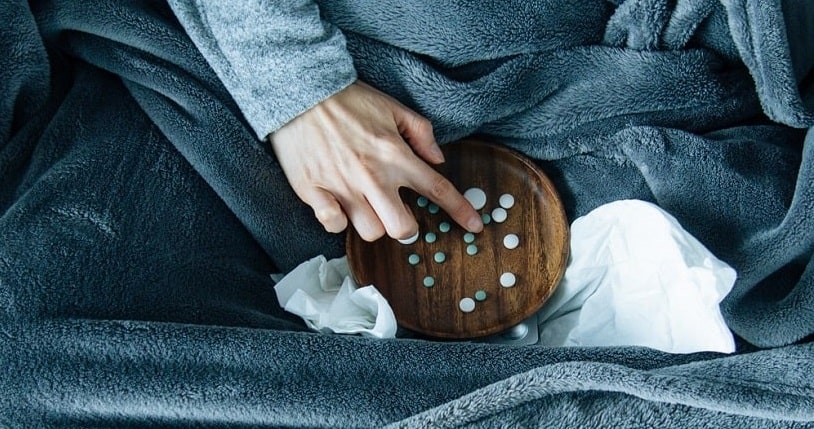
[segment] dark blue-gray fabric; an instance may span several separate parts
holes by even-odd
[[[739,280],[722,307],[728,324],[740,338],[738,353],[674,355],[633,347],[559,349],[413,340],[380,340],[313,334],[278,307],[268,274],[289,269],[315,254],[340,255],[343,237],[325,234],[285,182],[285,177],[234,100],[166,4],[148,1],[29,2],[6,0],[0,9],[0,224],[0,427],[193,427],[467,427],[811,427],[814,423],[814,316],[812,127],[813,2],[679,0],[475,2],[334,1],[321,4],[323,18],[342,31],[359,77],[393,95],[432,120],[440,141],[481,133],[535,157],[556,182],[572,219],[603,203],[624,197],[655,201],[676,216],[687,229],[738,270]]]

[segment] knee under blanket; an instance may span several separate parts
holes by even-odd
[[[539,20],[516,26],[505,2],[484,2],[476,8],[447,9],[430,2],[374,2],[360,14],[353,1],[324,2],[323,14],[343,30],[360,76],[430,117],[442,142],[478,132],[532,155],[555,178],[572,218],[613,199],[636,198],[657,202],[739,273],[739,280],[723,307],[727,322],[740,339],[738,354],[671,355],[633,347],[556,349],[410,340],[375,340],[308,333],[277,306],[268,273],[287,269],[315,254],[339,255],[342,238],[322,233],[308,208],[297,201],[274,158],[259,144],[235,105],[164,4],[145,1],[29,2],[9,0],[0,11],[0,199],[0,426],[7,427],[436,427],[806,427],[814,421],[814,316],[814,216],[812,83],[814,3],[801,1],[700,0],[554,1],[510,2],[519,14]],[[419,10],[423,6],[435,9],[422,24],[393,11]]]

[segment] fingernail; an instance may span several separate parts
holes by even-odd
[[[467,222],[467,229],[471,232],[478,232],[482,229],[483,225],[481,219],[477,216],[472,218]]]
[[[443,153],[438,145],[434,145],[431,147],[431,151],[433,155],[438,161],[442,163],[446,161],[445,160]]]

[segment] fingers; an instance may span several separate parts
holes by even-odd
[[[323,189],[315,188],[302,199],[313,208],[316,217],[328,232],[337,233],[343,231],[350,220],[361,238],[367,241],[375,241],[385,234],[395,239],[405,239],[414,235],[418,228],[415,218],[407,205],[403,203],[398,193],[398,187],[387,188],[377,181],[374,176],[364,181],[364,194],[353,194],[335,190],[331,192]],[[405,174],[414,180],[406,185],[426,196],[441,207],[455,222],[471,232],[480,232],[483,227],[481,218],[471,205],[455,188],[453,184],[433,169],[414,157],[414,162],[405,162],[410,165]]]
[[[400,134],[409,144],[415,153],[428,162],[435,164],[444,163],[444,157],[442,152],[434,137],[431,121],[403,106],[398,104],[393,110],[395,120]]]
[[[398,189],[392,189],[388,191],[380,188],[370,187],[367,195],[367,199],[371,206],[378,216],[388,236],[395,239],[405,239],[414,235],[418,230],[418,225],[413,214],[402,201],[398,193]]]
[[[349,218],[360,237],[364,240],[370,242],[374,241],[382,237],[385,232],[385,228],[382,222],[368,202],[363,198],[357,199],[353,202],[345,201],[343,205]]]
[[[359,235],[366,241],[375,241],[384,235],[385,229],[377,214],[363,196],[352,196],[337,192],[332,193],[327,190],[319,188],[313,188],[303,196],[303,202],[311,206],[318,221],[322,224],[326,231],[333,233],[339,233],[346,229],[349,221],[353,224]]]
[[[415,217],[401,199],[398,191],[401,186],[407,186],[424,195],[437,204],[457,223],[467,230],[473,232],[480,232],[483,228],[482,219],[468,201],[458,191],[450,181],[409,152],[402,162],[393,165],[398,167],[385,173],[367,175],[363,174],[356,178],[359,191],[351,191],[351,185],[337,186],[330,190],[322,189],[314,189],[304,200],[313,207],[316,216],[328,232],[339,232],[345,229],[349,221],[353,224],[359,235],[366,241],[375,241],[385,234],[395,239],[405,239],[413,236],[418,229]],[[386,178],[395,171],[403,179]]]
[[[457,191],[452,183],[424,163],[416,160],[407,177],[413,178],[407,185],[426,196],[437,204],[457,223],[471,232],[480,232],[483,228],[482,219],[467,200]],[[409,109],[397,103],[397,107],[393,109],[394,115],[400,134],[409,144],[417,155],[426,161],[435,164],[444,162],[444,157],[435,139],[430,121]]]
[[[333,233],[338,233],[342,231],[347,227],[348,219],[336,198],[330,193],[321,189],[315,188],[302,198],[305,203],[311,206],[318,221],[322,224],[326,231]]]
[[[410,187],[433,201],[449,215],[459,225],[471,232],[480,232],[483,228],[482,219],[469,202],[457,191],[452,183],[440,174],[425,164],[417,162],[413,164],[413,171],[411,177],[415,178],[414,182],[410,184]]]

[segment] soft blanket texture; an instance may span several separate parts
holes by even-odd
[[[814,316],[814,186],[813,79],[814,3],[806,1],[723,0],[531,1],[504,2],[334,1],[322,3],[322,15],[344,33],[357,75],[431,118],[441,142],[480,132],[535,157],[555,179],[572,218],[613,199],[634,198],[657,202],[740,275],[722,310],[731,329],[741,338],[737,355],[671,355],[633,347],[556,349],[410,340],[377,340],[307,333],[300,322],[277,307],[268,273],[287,270],[312,256],[342,254],[342,237],[325,234],[286,184],[282,171],[167,5],[156,2],[90,0],[78,2],[6,0],[0,10],[0,210],[0,425],[10,427],[421,427],[805,427],[814,422]]]

